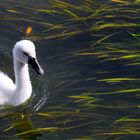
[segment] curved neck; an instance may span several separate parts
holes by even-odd
[[[24,95],[25,94],[29,94],[31,91],[31,84],[28,68],[28,64],[25,64],[21,63],[15,59],[14,60],[14,65],[15,77],[15,81],[17,94],[22,94],[23,97]]]

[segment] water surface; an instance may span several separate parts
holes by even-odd
[[[140,4],[136,1],[111,1],[107,0],[103,1],[81,0],[75,1],[69,0],[61,1],[57,0],[47,1],[43,0],[39,1],[32,0],[32,1],[27,0],[23,1],[2,0],[0,3],[0,32],[1,30],[0,39],[0,68],[14,79],[12,61],[12,49],[16,41],[25,38],[32,40],[35,44],[39,61],[44,69],[45,73],[43,77],[38,77],[36,73],[30,69],[34,92],[33,93],[33,98],[30,104],[24,108],[16,108],[9,110],[2,110],[0,124],[0,139],[11,139],[15,140],[24,139],[32,139],[47,140],[45,139],[60,140],[66,139],[81,140],[91,139],[100,140],[138,140],[140,132],[140,122],[139,118],[140,114],[139,95],[140,89],[139,60],[140,56],[139,39],[139,10]],[[27,35],[25,31],[28,26],[31,26],[33,30],[31,34]]]

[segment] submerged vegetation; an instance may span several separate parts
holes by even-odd
[[[17,1],[13,2],[9,0],[6,1],[2,0],[3,14],[0,19],[0,24],[3,28],[6,23],[11,31],[6,31],[12,36],[16,29],[15,37],[25,38],[37,41],[58,41],[70,41],[68,40],[82,42],[86,47],[78,47],[73,51],[68,51],[67,56],[72,58],[69,63],[75,65],[79,64],[80,67],[85,67],[83,71],[79,68],[75,67],[75,71],[62,73],[61,70],[56,74],[50,76],[56,83],[54,92],[60,94],[59,97],[53,98],[48,104],[46,111],[19,114],[13,119],[15,123],[9,123],[9,125],[2,128],[2,135],[9,132],[16,130],[16,134],[11,135],[14,137],[18,136],[24,139],[37,137],[43,134],[49,139],[63,138],[77,140],[93,140],[95,139],[106,140],[137,139],[140,134],[140,121],[139,117],[140,113],[140,104],[139,106],[140,90],[139,86],[140,84],[139,70],[140,60],[140,20],[139,16],[140,10],[140,1],[138,0],[84,0],[76,0],[71,1],[65,0],[42,0],[38,1],[32,0],[30,3],[28,0],[22,1]],[[40,118],[40,124],[43,126],[39,126],[34,121]],[[82,71],[82,75],[78,73]],[[1,30],[2,34],[5,31]],[[93,64],[96,67],[93,69]],[[31,120],[34,120],[33,125]]]

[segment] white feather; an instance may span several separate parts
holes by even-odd
[[[16,87],[12,80],[5,74],[4,73],[0,71],[0,104],[7,104],[9,96],[10,98],[11,96],[11,95],[15,89]]]

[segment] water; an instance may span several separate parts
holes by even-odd
[[[1,110],[0,131],[0,139],[11,139],[15,140],[26,139],[33,140],[37,139],[42,140],[50,139],[55,140],[71,139],[76,140],[94,139],[99,140],[139,140],[139,129],[140,125],[139,114],[140,116],[139,93],[140,89],[139,60],[140,53],[139,44],[139,3],[127,1],[112,2],[108,0],[104,1],[94,1],[90,0],[78,1],[66,0],[77,7],[54,0],[48,2],[43,0],[39,1],[20,1],[2,0],[0,4],[1,7],[0,12],[1,17],[0,20],[0,43],[0,67],[4,71],[14,79],[12,63],[12,55],[11,50],[15,43],[22,38],[32,39],[36,46],[37,53],[40,63],[44,69],[45,73],[43,77],[39,77],[31,68],[30,71],[34,90],[33,98],[28,106],[13,108],[9,110]],[[32,26],[33,32],[27,36],[25,33],[27,26]],[[91,18],[83,19],[78,18],[77,16],[88,17],[95,9],[96,11]],[[88,6],[83,8],[77,8],[81,5]],[[55,10],[53,11],[45,11],[48,10]]]

